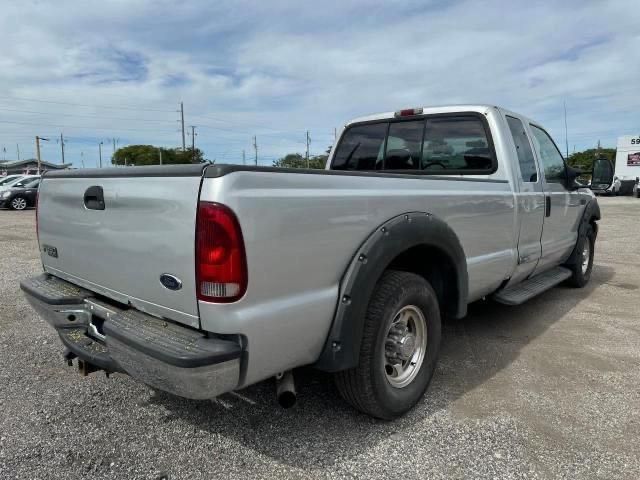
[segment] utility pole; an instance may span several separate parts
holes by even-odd
[[[190,125],[191,130],[192,144],[192,163],[196,163],[195,156],[195,138],[197,134],[194,130],[198,127],[192,125],[191,127]]]
[[[161,165],[163,164],[162,159],[162,148],[160,147],[158,148],[159,154],[159,164]]]
[[[246,165],[246,156],[244,148],[242,151],[242,157],[243,165]]]
[[[181,125],[182,137],[182,148],[183,152],[186,151],[185,134],[184,113],[184,111],[183,102],[180,102]]]
[[[334,127],[334,145],[337,140],[337,128]]]
[[[306,134],[306,167],[307,169],[310,167],[309,162],[309,151],[310,141],[309,132],[307,129]]]
[[[566,157],[568,160],[569,154],[569,146],[568,137],[567,120],[566,101],[564,101],[564,114],[565,132],[566,152]]]
[[[63,135],[61,132],[60,137],[61,153],[62,163],[64,166],[65,162],[64,143],[64,141]]]
[[[17,152],[17,160],[20,160],[20,153],[19,144],[16,144]]]
[[[37,136],[35,137],[36,141],[36,145],[37,163],[37,174],[39,175],[41,172],[41,159],[40,144],[40,140],[47,141],[49,141],[49,139]]]
[[[257,167],[258,163],[258,150],[257,139],[255,135],[253,138],[253,145],[255,153],[255,164]]]
[[[83,169],[85,168],[84,159],[83,160],[84,153],[82,150],[80,155],[81,159],[81,164]]]
[[[101,148],[103,144],[102,140],[100,143],[99,141],[99,168],[102,168],[102,152]]]

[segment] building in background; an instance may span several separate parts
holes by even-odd
[[[3,176],[13,174],[36,174],[38,170],[38,163],[36,159],[25,159],[27,160],[9,161],[4,161],[0,160],[0,176]],[[48,170],[56,170],[65,169],[71,167],[71,164],[55,164],[41,160],[40,170],[40,174]]]
[[[615,167],[615,174],[621,182],[620,194],[625,195],[631,194],[634,186],[640,177],[640,134],[633,136],[622,136],[618,138]]]

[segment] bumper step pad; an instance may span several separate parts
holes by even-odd
[[[181,368],[191,368],[219,363],[239,358],[241,354],[241,347],[235,342],[218,338],[208,338],[202,332],[184,327],[143,313],[135,310],[126,310],[112,316],[104,325],[104,329],[108,346],[110,338],[116,339],[126,345],[161,361]]]
[[[81,304],[87,298],[91,297],[93,294],[89,291],[51,275],[45,273],[38,276],[21,281],[20,285],[22,290],[49,305],[62,305]]]

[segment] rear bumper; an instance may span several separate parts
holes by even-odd
[[[212,398],[236,388],[239,382],[242,350],[239,342],[232,338],[211,337],[202,332],[131,309],[124,309],[94,298],[93,293],[49,274],[45,274],[22,281],[20,286],[29,302],[42,318],[55,328],[66,348],[84,362],[109,372],[123,372],[151,386],[184,397],[196,399]]]

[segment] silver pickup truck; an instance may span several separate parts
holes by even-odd
[[[564,281],[579,288],[587,284],[591,273],[600,211],[593,193],[576,182],[577,171],[567,166],[550,135],[537,122],[495,106],[469,105],[410,109],[358,118],[345,126],[324,170],[286,169],[232,165],[198,165],[49,171],[40,185],[37,217],[39,244],[44,273],[20,284],[35,310],[55,328],[66,348],[64,356],[70,365],[75,358],[83,374],[98,370],[125,373],[155,388],[194,399],[211,398],[275,376],[282,405],[295,401],[292,369],[306,365],[333,373],[339,391],[352,406],[377,418],[390,419],[403,414],[422,397],[434,372],[440,346],[442,317],[464,318],[469,303],[487,297],[508,305],[518,304]],[[594,166],[594,183],[611,183],[613,166],[605,161]]]

